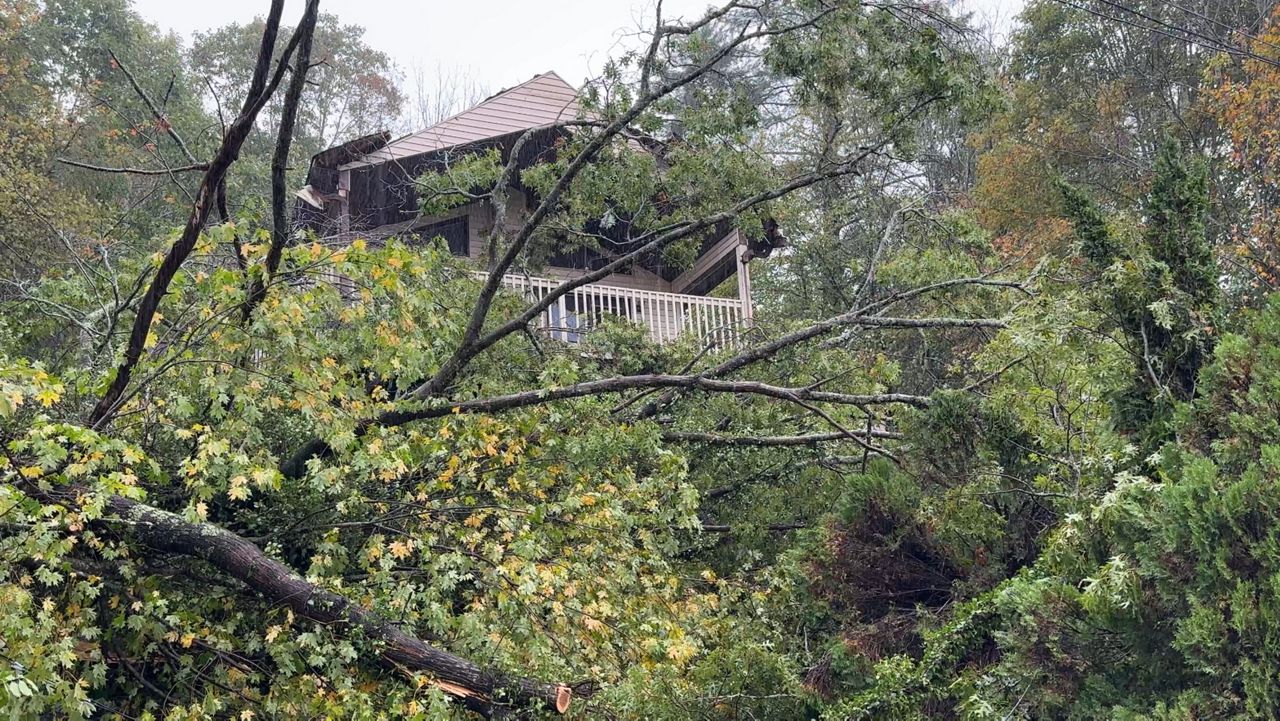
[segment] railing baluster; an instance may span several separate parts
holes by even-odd
[[[652,337],[658,342],[662,342],[662,320],[656,296],[651,292],[645,290],[644,295],[646,305],[647,323]]]
[[[708,316],[708,330],[711,343],[718,345],[719,341],[718,333],[719,325],[718,306],[713,302],[706,304],[706,312]]]
[[[708,302],[704,301],[704,312],[707,317],[708,334],[711,343],[718,345],[718,322],[717,307],[714,302]]]
[[[715,339],[711,337],[712,326],[709,314],[709,308],[704,300],[702,301],[695,301],[697,309],[698,325],[698,333],[700,342],[704,344]]]
[[[653,309],[653,298],[647,291],[640,291],[640,299],[641,305],[644,305],[644,327],[649,329],[649,337],[656,340],[660,338],[657,325],[654,324],[655,316]]]
[[[701,341],[719,346],[736,345],[738,334],[745,322],[741,299],[727,299],[695,296],[627,287],[589,284],[563,295],[541,313],[537,321],[550,338],[566,341],[580,340],[582,334],[599,325],[608,313],[644,327],[651,338],[660,343],[669,342],[686,333],[696,333]],[[546,298],[563,281],[553,278],[509,273],[503,277],[501,287],[514,291],[534,303]],[[486,273],[476,270],[474,277],[484,280]]]
[[[667,303],[670,310],[669,316],[672,320],[671,330],[669,340],[673,340],[677,338],[684,329],[684,315],[682,311],[683,302],[677,297],[667,296]]]

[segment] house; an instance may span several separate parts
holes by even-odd
[[[518,167],[526,167],[553,154],[566,129],[555,124],[579,119],[581,111],[576,91],[552,71],[493,95],[475,106],[422,131],[393,140],[385,133],[367,136],[321,152],[312,159],[306,186],[298,193],[301,222],[322,237],[340,240],[359,237],[374,241],[394,236],[411,243],[445,241],[454,254],[476,260],[478,273],[486,259],[486,241],[496,222],[517,229],[539,201],[533,193],[516,182],[503,213],[497,213],[488,200],[474,202],[440,215],[422,216],[413,180],[426,172],[442,169],[465,155],[496,147],[506,163],[518,139],[532,128],[536,130],[521,146]],[[664,342],[692,332],[711,342],[728,342],[752,321],[748,259],[766,254],[780,243],[777,233],[760,233],[775,240],[748,239],[740,231],[724,227],[705,238],[693,262],[685,267],[671,266],[658,253],[563,297],[545,312],[541,326],[554,337],[574,342],[603,313],[620,316],[646,327],[652,338]],[[521,269],[504,277],[504,286],[538,299],[565,280],[599,268],[623,252],[622,240],[603,230],[594,246],[552,251],[542,267]],[[736,293],[709,295],[720,285],[732,288],[729,278],[736,278]]]

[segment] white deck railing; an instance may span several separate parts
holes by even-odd
[[[703,344],[732,345],[747,323],[741,299],[707,297],[596,284],[591,284],[576,289],[558,299],[543,313],[540,326],[553,338],[574,343],[605,314],[621,317],[646,328],[651,338],[660,343],[669,342],[688,333],[696,333]],[[508,274],[503,277],[503,287],[519,292],[531,300],[541,300],[564,281],[543,277]]]

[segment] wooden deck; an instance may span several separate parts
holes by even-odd
[[[605,314],[621,317],[647,329],[651,339],[665,344],[694,332],[703,344],[732,345],[748,323],[749,314],[742,299],[708,297],[596,284],[591,284],[577,289],[561,297],[543,313],[539,326],[552,338],[575,343]],[[509,274],[503,277],[503,286],[520,293],[531,300],[540,300],[564,281],[545,277]]]

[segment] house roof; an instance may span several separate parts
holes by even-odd
[[[516,86],[499,92],[476,105],[426,129],[403,137],[340,167],[344,170],[382,163],[459,145],[481,141],[554,123],[577,119],[581,111],[576,90],[554,72],[545,72]]]

